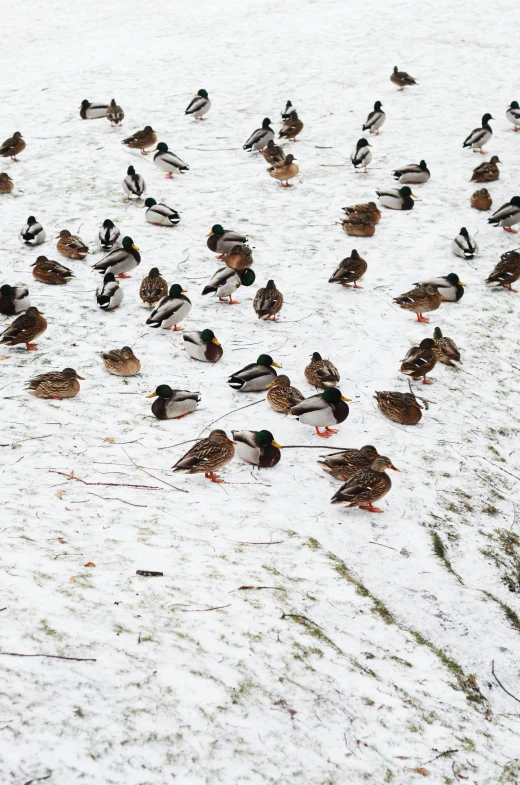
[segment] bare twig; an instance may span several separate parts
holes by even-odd
[[[520,703],[520,699],[515,696],[505,688],[501,682],[499,680],[495,673],[494,666],[494,660],[492,660],[491,669],[492,674],[498,684],[504,691],[507,694],[511,697],[516,701]]]
[[[202,433],[210,427],[225,417],[246,408],[262,403],[264,399],[260,401],[256,401],[240,408],[226,413],[212,422],[201,431],[198,438],[199,438]]]
[[[174,489],[181,492],[188,493],[190,492],[186,490],[178,488],[178,487],[171,484],[153,475],[145,469],[137,464],[131,457],[124,448],[123,451],[131,462],[132,462],[136,469],[140,470],[152,478],[157,480]]]
[[[37,782],[49,779],[51,777],[52,773],[52,772],[47,775],[43,777],[35,778],[32,779],[25,783],[23,784],[26,785],[32,785]]]
[[[79,661],[91,661],[95,662],[98,660],[91,658],[81,658],[61,656],[56,655],[40,654],[25,654],[9,652],[0,652],[0,655],[7,656],[30,657],[42,657],[58,659],[64,660]]]
[[[181,608],[181,612],[205,612],[230,607],[231,603],[228,603],[230,604],[204,609],[192,609],[182,610]]]
[[[67,474],[67,473],[55,470],[47,470],[51,473],[55,473],[59,475],[66,477],[67,479],[79,481],[80,483],[91,486],[99,486],[122,487],[129,487],[141,489],[158,490],[162,490],[161,488],[153,486],[130,484],[91,482],[85,481],[80,478],[75,476],[73,472]]]
[[[257,542],[241,541],[236,543],[237,544],[242,545],[246,544],[257,545],[265,545],[280,544],[286,541],[277,541],[261,542]]]
[[[458,749],[452,749],[441,752],[437,756],[423,764],[424,765],[431,763],[441,757],[453,754],[459,751]]]
[[[253,586],[243,585],[245,586],[241,586],[236,590],[256,590],[267,589],[281,591],[286,591],[286,589],[282,587],[264,586]]]
[[[369,544],[373,544],[378,545],[382,547],[384,547],[397,551],[398,549],[391,547],[393,546],[384,545],[384,544],[372,541],[369,541]]]
[[[194,439],[186,440],[180,443],[179,443],[172,445],[168,445],[157,449],[162,450],[172,448],[183,445],[187,443],[198,441],[200,440],[200,438],[196,438]]]
[[[89,494],[105,500],[114,501],[119,501],[135,507],[147,507],[147,505],[145,505],[135,504],[119,498],[117,497],[104,497],[99,495],[92,492],[89,492]]]

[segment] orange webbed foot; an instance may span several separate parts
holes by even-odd
[[[369,505],[359,505],[359,508],[362,509],[375,513],[381,513],[385,512],[382,509],[375,507],[370,503]]]

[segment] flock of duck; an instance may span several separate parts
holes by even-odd
[[[229,376],[228,386],[243,393],[267,391],[266,400],[275,412],[292,415],[323,438],[331,436],[349,415],[348,400],[339,390],[340,375],[335,365],[315,351],[303,375],[317,393],[306,397],[285,375],[277,375],[278,364],[267,353]],[[216,473],[233,459],[235,452],[245,461],[263,468],[274,467],[280,460],[281,448],[269,430],[232,431],[232,438],[218,428],[199,441],[171,468],[191,474],[202,473],[213,482],[224,482]],[[360,448],[337,451],[318,461],[325,472],[344,483],[330,501],[375,512],[383,512],[373,504],[389,492],[392,483],[385,469],[399,470],[370,444]],[[412,426],[420,421],[429,401],[414,394],[409,378],[431,384],[427,377],[438,362],[450,366],[462,361],[456,343],[435,327],[433,334],[408,351],[399,369],[408,378],[409,392],[377,391],[374,396],[380,411],[394,422]],[[223,263],[204,288],[201,295],[212,294],[231,306],[239,303],[232,297],[240,286],[251,286],[255,281],[252,252],[245,235],[215,223],[207,237],[207,247]],[[108,218],[99,229],[99,249],[107,254],[92,266],[103,277],[96,290],[96,301],[101,310],[113,310],[120,306],[125,295],[120,282],[142,262],[137,245]],[[35,342],[47,329],[46,317],[31,302],[28,286],[3,284],[0,289],[0,314],[16,317],[1,333],[0,343],[9,347],[24,346],[29,351],[38,349]],[[169,286],[155,266],[140,283],[140,299],[152,310],[145,322],[149,327],[178,331],[193,307],[180,283]],[[414,283],[414,288],[393,299],[400,308],[415,314],[418,322],[429,323],[424,314],[438,310],[442,304],[461,301],[465,287],[455,272]],[[261,153],[269,165],[266,172],[287,189],[300,171],[294,157],[277,144],[270,119],[266,117],[243,145],[244,151]],[[412,210],[415,197],[410,187],[428,183],[431,174],[424,160],[393,171],[400,187],[377,190],[380,207],[392,210]],[[154,163],[169,178],[190,169],[148,125],[123,140],[121,144],[146,156],[153,147]],[[82,378],[72,367],[37,375],[28,382],[28,391],[37,397],[60,400],[77,396]],[[197,409],[200,393],[174,389],[162,383],[147,397],[153,397],[152,412],[157,419],[181,419]],[[183,348],[192,360],[214,364],[223,358],[223,348],[211,328],[181,333]],[[373,202],[345,207],[342,227],[349,236],[371,237],[381,218],[381,209]],[[45,285],[65,285],[75,276],[71,268],[41,254],[31,265],[33,279]],[[367,263],[355,249],[337,266],[328,283],[357,288],[367,269]],[[276,321],[285,301],[272,279],[254,295],[253,307],[258,319]],[[142,365],[131,348],[127,346],[101,353],[107,372],[123,377],[139,374]],[[516,250],[505,252],[485,282],[514,292],[512,285],[520,276],[520,253]],[[114,99],[108,104],[83,101],[79,110],[82,120],[106,118],[113,127],[122,124],[124,112]],[[177,211],[150,197],[144,200],[145,220],[158,226],[175,226],[182,219]],[[90,248],[78,237],[63,229],[57,237],[56,251],[67,260],[84,260]],[[513,225],[520,223],[520,197],[515,196],[488,219],[488,223],[514,233]],[[282,126],[277,139],[295,142],[305,126],[290,100],[281,111]],[[462,146],[484,154],[483,146],[492,139],[491,114],[485,113],[480,127],[471,131]],[[147,189],[143,176],[130,165],[122,183],[124,198],[141,200]],[[463,226],[450,247],[454,255],[468,260],[479,252],[476,241]],[[47,240],[44,227],[31,215],[19,233],[24,246],[39,246]],[[366,138],[359,139],[351,155],[354,170],[366,172],[372,160],[372,147]],[[488,183],[500,178],[497,155],[474,169],[471,182]],[[207,91],[200,89],[184,112],[202,122],[212,106]],[[0,156],[16,162],[27,144],[18,131],[0,147]],[[387,117],[379,100],[361,128],[377,137]],[[485,187],[471,195],[471,205],[477,210],[489,210],[493,200]],[[395,67],[389,79],[401,90],[418,84],[414,78]],[[520,130],[520,106],[514,100],[505,113],[515,132]],[[0,194],[12,193],[15,184],[7,173],[0,173]]]

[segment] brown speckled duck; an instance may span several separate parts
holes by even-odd
[[[152,147],[157,143],[157,136],[152,127],[148,125],[144,129],[136,132],[121,142],[130,149],[139,149],[142,155],[149,155],[145,148]]]
[[[65,284],[72,279],[74,275],[71,270],[57,262],[49,259],[45,256],[39,256],[32,266],[32,274],[35,279],[43,283],[53,285],[61,285]]]
[[[378,406],[381,412],[392,421],[402,424],[416,424],[421,420],[423,407],[418,403],[418,398],[413,392],[410,386],[410,393],[403,393],[395,391],[376,391],[375,396]],[[424,408],[428,409],[428,403],[424,398],[419,398],[425,404]]]
[[[345,481],[350,479],[357,471],[371,466],[374,461],[378,456],[378,451],[371,445],[366,445],[359,449],[348,449],[322,456],[318,463],[323,470],[330,475],[338,479]]]
[[[295,159],[293,155],[289,153],[283,162],[273,164],[267,171],[270,176],[280,181],[280,185],[285,188],[294,187],[288,181],[296,177],[299,172],[299,167],[295,162],[294,164]]]
[[[381,509],[373,506],[373,502],[380,500],[390,491],[392,484],[390,479],[385,470],[389,468],[395,471],[399,471],[386,456],[378,456],[369,468],[362,469],[354,474],[332,497],[331,503],[339,503],[349,507],[355,507],[375,513],[383,513]]]
[[[480,211],[486,211],[490,209],[493,203],[492,198],[489,192],[485,187],[474,192],[470,198],[470,203],[472,207]]]
[[[58,237],[57,250],[63,255],[68,258],[76,260],[83,260],[87,255],[89,250],[87,245],[83,242],[79,236],[73,236],[69,230],[62,230]]]
[[[214,482],[220,483],[224,482],[214,471],[221,468],[231,461],[235,453],[235,444],[222,429],[214,429],[208,437],[199,441],[172,467],[173,472],[183,471],[189,474],[204,473],[205,477]]]
[[[338,283],[345,287],[352,285],[356,288],[363,288],[358,286],[357,281],[363,277],[367,269],[367,262],[359,254],[356,249],[353,249],[350,256],[342,260],[337,268],[329,280],[329,283]]]
[[[434,330],[433,338],[435,345],[435,349],[437,360],[443,364],[450,366],[455,367],[455,362],[463,364],[462,363],[460,352],[454,341],[448,337],[444,337],[440,328],[436,327]]]
[[[304,400],[304,397],[298,389],[291,386],[289,377],[285,375],[280,375],[275,378],[268,386],[267,400],[276,413],[291,414],[291,407]]]
[[[429,319],[423,316],[423,313],[437,310],[441,306],[442,298],[437,288],[429,284],[425,286],[419,286],[395,298],[394,301],[403,309],[416,313],[418,322],[428,323]]]
[[[369,214],[355,214],[342,220],[342,227],[346,234],[350,236],[361,237],[372,237],[375,233],[375,227]]]
[[[7,173],[0,173],[0,194],[6,194],[12,192],[13,188],[14,188],[14,184],[12,180]]]
[[[10,157],[14,161],[19,162],[16,156],[24,150],[26,146],[26,144],[20,132],[18,130],[0,146],[0,156],[5,158]]]
[[[423,377],[423,384],[430,384],[434,383],[426,378],[427,374],[431,372],[435,366],[437,361],[437,355],[435,343],[433,339],[426,338],[422,340],[418,347],[412,347],[408,352],[402,362],[400,370],[404,374],[410,376],[416,381]]]
[[[351,220],[354,216],[367,215],[369,218],[372,225],[376,225],[381,219],[381,212],[377,206],[376,203],[371,201],[372,202],[358,204],[343,208],[348,220]]]
[[[520,252],[516,250],[512,250],[502,254],[501,259],[486,280],[486,283],[505,288],[513,292],[519,291],[511,286],[515,282],[520,278]]]
[[[115,349],[102,353],[102,357],[105,367],[109,373],[124,377],[133,376],[139,373],[141,369],[141,364],[139,360],[135,355],[131,347],[125,346],[120,349]]]
[[[75,397],[80,391],[80,385],[78,380],[84,380],[73,368],[66,368],[62,371],[44,373],[35,377],[28,382],[28,391],[33,395],[40,398],[49,398],[57,400]]]
[[[473,172],[470,182],[489,182],[497,180],[500,176],[500,172],[496,163],[501,163],[499,157],[494,154],[489,162],[485,162],[476,167]]]
[[[16,318],[12,324],[5,329],[0,338],[0,343],[5,345],[14,346],[21,344],[25,344],[28,351],[37,350],[37,344],[33,343],[35,339],[44,333],[47,328],[47,322],[42,313],[36,307],[30,306],[25,313]]]
[[[168,296],[168,285],[165,279],[161,276],[158,268],[154,267],[150,271],[148,275],[142,280],[139,293],[142,301],[147,305],[151,307],[155,305],[164,297]]]
[[[304,370],[304,374],[309,384],[318,388],[327,388],[334,387],[340,382],[340,375],[337,369],[330,360],[323,360],[321,356],[318,352],[314,352],[311,361]]]
[[[266,321],[278,321],[277,316],[283,305],[283,295],[276,287],[274,282],[271,278],[265,286],[259,289],[256,294],[253,303],[253,307],[259,319]]]

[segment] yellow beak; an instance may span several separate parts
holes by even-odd
[[[151,152],[155,152],[159,149],[157,148],[158,147],[154,148]]]
[[[279,449],[283,448],[281,447],[283,446],[277,443],[277,442],[273,440],[270,445]]]
[[[414,198],[418,198],[417,195],[415,195],[412,191],[411,196]]]
[[[350,402],[353,400],[349,398],[344,396],[341,396],[341,400],[346,402]]]
[[[458,285],[460,285],[464,287],[467,285],[459,280],[458,283]]]
[[[140,209],[145,209],[146,207],[146,205],[142,205]]]
[[[157,392],[155,391],[146,396],[148,398],[152,398],[157,396]]]
[[[182,294],[183,293],[186,293],[188,290],[181,289]]]
[[[372,146],[369,142],[368,145],[369,147],[373,147]]]
[[[211,341],[213,343],[218,346],[220,346],[221,345],[219,341],[214,337]]]
[[[279,364],[275,362],[273,362],[272,365],[277,368],[281,368],[284,367]]]
[[[205,236],[209,237],[213,235],[213,231],[211,231]]]
[[[276,383],[276,378],[275,380],[268,384],[266,388],[267,389],[273,387]]]
[[[140,250],[139,249],[133,242],[131,247],[136,250]]]
[[[99,228],[103,228],[103,225],[100,225]]]

